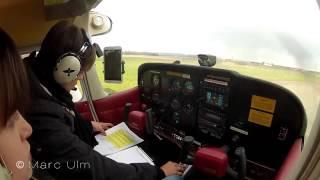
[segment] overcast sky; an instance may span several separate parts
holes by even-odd
[[[316,0],[103,0],[94,10],[109,16],[113,21],[113,28],[110,33],[102,36],[95,37],[93,40],[99,43],[102,47],[120,45],[124,50],[131,51],[166,52],[174,53],[195,54],[206,53],[226,58],[264,62],[293,67],[300,67],[311,70],[320,71],[320,60],[317,60],[320,54],[320,12]]]

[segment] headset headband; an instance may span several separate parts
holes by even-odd
[[[91,40],[91,39],[88,33],[83,29],[81,29],[82,34],[84,39],[84,43],[81,47],[79,51],[80,52],[75,53],[78,55],[80,61],[82,60],[81,57],[86,51],[88,48],[93,46]]]

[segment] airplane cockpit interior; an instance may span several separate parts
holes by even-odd
[[[301,151],[306,124],[306,117],[304,109],[298,98],[291,92],[277,85],[265,81],[244,76],[234,71],[213,68],[202,66],[194,66],[178,64],[147,63],[139,66],[138,81],[141,105],[146,117],[145,130],[145,141],[144,148],[149,155],[154,158],[155,162],[160,164],[169,159],[193,165],[190,171],[185,175],[185,179],[211,179],[215,177],[225,179],[275,179],[280,176],[286,167],[290,154],[296,151]],[[136,118],[129,118],[129,127],[132,120]]]
[[[282,180],[286,179],[303,148],[307,124],[307,114],[304,106],[309,103],[303,103],[290,89],[268,80],[264,80],[245,75],[235,69],[215,68],[215,56],[203,54],[197,54],[199,65],[192,65],[184,64],[179,61],[164,63],[149,61],[133,65],[138,74],[132,74],[138,78],[132,86],[123,91],[108,94],[100,77],[104,75],[105,81],[123,81],[122,74],[127,70],[121,56],[126,49],[135,56],[138,51],[130,51],[124,47],[123,53],[120,46],[112,46],[104,49],[104,58],[96,59],[96,65],[85,74],[80,86],[83,94],[75,103],[75,109],[87,120],[112,123],[116,125],[124,121],[130,129],[144,140],[139,146],[149,155],[155,165],[160,166],[169,161],[180,162],[189,165],[183,175],[185,180],[245,180]],[[95,36],[109,33],[114,22],[107,16],[90,10],[96,7],[103,0],[70,1],[36,0],[14,0],[11,6],[8,0],[1,3],[0,20],[1,25],[14,39],[21,54],[26,55],[35,50],[39,50],[40,43],[51,26],[60,20],[64,19],[86,30],[91,36]],[[161,12],[158,19],[149,20],[138,30],[134,29],[130,20],[130,28],[126,28],[118,21],[126,19],[130,19],[127,14],[124,19],[118,18],[114,26],[121,36],[126,31],[135,38],[140,36],[135,34],[140,30],[150,26],[151,21],[164,26],[160,20],[168,21]],[[110,14],[118,12],[124,14],[122,3],[115,12],[111,6]],[[214,24],[215,32],[221,31],[216,26],[215,21],[211,19],[204,24]],[[146,52],[148,58],[153,52],[147,51],[151,43],[144,43],[148,48],[140,52]],[[235,4],[222,11],[232,11],[239,8]],[[160,33],[173,30],[171,24],[166,22],[166,29]],[[198,39],[198,35],[187,34],[190,41]],[[186,25],[194,27],[201,25],[188,20]],[[117,38],[102,40],[109,46]],[[283,54],[287,55],[294,41],[292,40]],[[197,53],[187,51],[181,54],[193,56]],[[134,28],[138,27],[140,19],[134,19]],[[207,45],[213,50],[216,42],[212,40],[212,44]],[[127,37],[121,46],[129,46]],[[271,62],[270,67],[274,65],[281,68],[288,68]],[[235,43],[234,47],[242,46],[242,34],[240,34],[241,45]],[[315,72],[319,78],[319,62]],[[265,53],[263,40],[259,44]],[[236,37],[230,30],[230,39]],[[244,36],[253,36],[249,30]],[[26,35],[25,30],[27,26],[30,33]],[[246,63],[257,64],[249,59]],[[176,8],[171,8],[173,12],[178,14]],[[187,19],[183,14],[181,22]],[[275,24],[272,18],[270,27]],[[297,73],[305,71],[298,68]],[[282,48],[286,43],[277,45]],[[224,34],[217,34],[218,39]],[[243,51],[250,54],[252,50]],[[175,26],[180,19],[171,18],[177,21]],[[239,29],[240,33],[247,29]],[[280,37],[281,33],[273,33]],[[200,47],[192,48],[200,51]],[[264,66],[264,61],[258,64]],[[255,16],[249,13],[248,17]],[[131,59],[137,60],[139,56]],[[304,61],[299,55],[299,60]],[[281,25],[286,23],[279,21]],[[9,17],[16,18],[8,20]],[[166,4],[162,7],[170,6]],[[208,13],[204,10],[200,12]],[[269,13],[264,17],[269,17]],[[266,54],[274,51],[270,50]],[[167,40],[164,46],[168,44]]]

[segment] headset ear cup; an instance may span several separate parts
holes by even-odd
[[[55,81],[60,84],[64,84],[70,82],[75,79],[80,71],[81,66],[80,61],[76,55],[71,54],[63,57],[60,60],[57,64],[54,70],[54,73],[53,73]]]

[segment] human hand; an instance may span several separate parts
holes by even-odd
[[[186,165],[180,164],[170,161],[167,162],[167,163],[160,167],[160,169],[164,172],[166,176],[178,175],[181,176],[186,168]]]
[[[93,128],[94,132],[98,132],[104,135],[106,135],[105,130],[109,129],[109,128],[113,127],[113,124],[111,123],[107,123],[99,122],[91,121]]]

